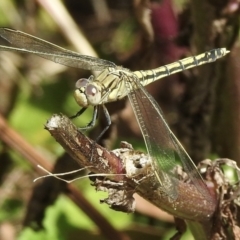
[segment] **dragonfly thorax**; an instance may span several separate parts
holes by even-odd
[[[92,82],[91,77],[89,78],[91,79],[80,78],[76,83],[76,89],[74,93],[74,97],[77,103],[82,107],[89,107],[87,106],[92,105],[94,106],[99,104],[101,99],[101,92],[99,87],[97,83]]]

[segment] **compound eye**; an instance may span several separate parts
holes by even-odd
[[[86,91],[85,91],[88,96],[89,96],[89,95],[93,97],[97,94],[98,94],[98,90],[94,85],[90,84],[86,87]]]
[[[76,88],[79,89],[83,87],[86,87],[88,85],[89,81],[89,80],[85,78],[82,78],[78,80],[75,85]]]
[[[98,105],[100,102],[101,98],[101,94],[100,92],[95,85],[91,84],[88,84],[85,90],[85,93],[87,97],[89,102],[93,105]]]

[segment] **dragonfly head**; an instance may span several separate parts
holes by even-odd
[[[82,78],[77,81],[75,86],[76,88],[76,89],[74,93],[74,97],[77,103],[82,107],[89,107],[87,106],[92,105],[94,106],[99,104],[101,100],[101,92],[97,84],[95,84],[90,80],[88,79]]]

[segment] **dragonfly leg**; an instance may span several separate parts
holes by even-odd
[[[95,126],[96,120],[98,116],[98,106],[94,106],[93,116],[91,121],[84,127],[80,128],[82,130],[86,130]]]
[[[107,124],[98,137],[97,136],[96,142],[101,138],[108,129],[111,124],[111,119],[107,109],[104,105],[102,105],[105,117],[106,117],[107,123]],[[96,120],[98,116],[98,112],[99,104],[98,106],[94,106],[94,110],[92,120],[84,127],[79,128],[79,130],[86,130],[95,126]],[[74,115],[69,118],[72,119],[78,117],[84,113],[87,108],[82,108],[81,110]]]
[[[107,123],[107,124],[96,139],[95,142],[98,142],[99,140],[104,134],[108,129],[111,124],[111,119],[108,111],[106,107],[104,106],[106,105],[102,105],[105,117],[106,117]],[[98,117],[98,113],[99,105],[98,106],[94,106],[94,110],[93,117],[90,123],[85,127],[81,128],[82,129],[86,129],[91,128],[95,125],[97,117]]]
[[[106,105],[102,105],[105,117],[106,117],[107,123],[107,124],[100,134],[98,136],[94,142],[92,144],[92,150],[90,162],[92,161],[93,153],[93,151],[97,142],[99,141],[106,131],[107,131],[111,124],[111,119],[108,111],[106,107],[104,106]],[[96,121],[97,113],[96,115],[95,119]],[[95,122],[94,123],[95,125]]]
[[[104,134],[108,129],[111,124],[111,119],[109,113],[107,109],[104,105],[102,105],[104,113],[105,116],[107,121],[107,125],[105,127],[96,139],[95,142],[98,142],[99,140]],[[98,112],[99,104],[98,106],[94,106],[94,110],[92,120],[84,127],[79,128],[79,130],[86,130],[95,126],[96,120],[98,116]],[[72,119],[77,117],[81,115],[87,108],[82,108],[81,110],[74,115],[70,117]]]
[[[70,119],[74,119],[74,118],[78,117],[84,113],[87,108],[83,108],[74,115],[70,117]]]
[[[86,130],[93,127],[95,125],[98,112],[98,106],[95,106],[94,109],[93,117],[91,121],[84,127],[79,128],[79,130]],[[78,117],[84,113],[87,108],[83,108],[74,115],[70,117],[70,119],[74,119],[74,118]]]
[[[107,124],[99,135],[96,139],[96,142],[100,141],[99,140],[104,134],[108,129],[110,127],[111,123],[111,118],[107,109],[105,106],[106,105],[102,105],[105,117],[106,117],[107,123]]]

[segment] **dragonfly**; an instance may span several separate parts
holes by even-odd
[[[107,120],[107,125],[103,130],[99,138],[103,135],[110,125],[111,121],[110,116],[105,105],[106,103],[116,101],[128,96],[143,136],[146,146],[148,154],[151,159],[153,172],[160,186],[161,191],[171,199],[175,200],[178,196],[178,178],[174,172],[174,168],[179,160],[194,186],[202,194],[204,198],[209,199],[209,191],[203,179],[194,163],[190,157],[169,127],[158,104],[144,87],[149,84],[162,78],[187,69],[207,63],[210,63],[226,55],[229,51],[225,48],[219,48],[208,51],[199,55],[182,59],[173,63],[150,70],[141,70],[133,72],[126,68],[114,64],[113,62],[81,54],[61,47],[26,33],[20,31],[7,28],[0,28],[0,37],[6,40],[6,45],[0,45],[0,51],[10,51],[22,53],[30,53],[66,66],[96,71],[102,71],[96,76],[90,76],[88,79],[84,78],[77,80],[74,93],[74,97],[77,103],[82,108],[72,118],[79,117],[90,105],[94,108],[92,120],[84,129],[89,128],[94,126],[98,115],[99,107],[102,107]]]

